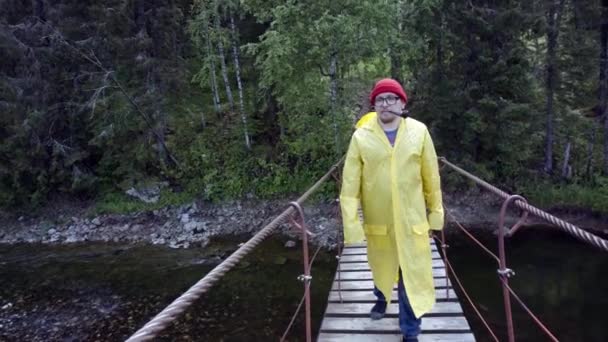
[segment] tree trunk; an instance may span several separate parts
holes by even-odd
[[[153,114],[151,115],[152,123],[152,132],[149,133],[156,139],[157,154],[159,162],[165,165],[169,165],[169,152],[167,148],[165,135],[167,126],[167,117],[164,108],[163,98],[166,93],[166,88],[161,77],[160,66],[162,39],[158,31],[153,29],[155,25],[146,25],[145,8],[146,0],[139,0],[137,4],[137,24],[138,32],[142,32],[146,36],[150,38],[152,42],[150,49],[141,51],[142,55],[149,56],[150,60],[148,65],[146,81],[147,85],[146,88],[154,95],[150,102]],[[151,8],[154,12],[154,7]]]
[[[562,167],[562,178],[566,179],[570,179],[571,175],[571,167],[569,164],[570,155],[571,151],[571,144],[572,143],[568,142],[565,149],[564,155],[564,159]]]
[[[391,65],[391,78],[397,80],[401,84],[403,84],[402,73],[402,62],[400,45],[393,44],[389,49],[389,53]],[[397,7],[397,16],[398,20],[397,27],[397,39],[402,40],[404,36],[403,33],[403,21],[405,20],[403,7],[406,3],[402,1],[398,1],[396,5]]]
[[[224,49],[220,33],[219,12],[215,15],[215,29],[218,36],[218,42],[217,40],[222,76],[225,84],[226,92],[231,111],[234,111],[234,101],[229,81],[228,74],[225,57]]]
[[[137,0],[136,7],[136,11],[135,16],[136,20],[135,20],[138,30],[140,30],[144,29],[145,23],[145,0]]]
[[[401,62],[399,58],[399,51],[395,51],[397,50],[392,48],[389,51],[390,58],[391,64],[391,78],[395,79],[396,80],[400,83],[402,83],[401,74]]]
[[[608,176],[608,76],[608,8],[608,0],[602,0],[601,27],[600,25],[601,32],[600,37],[601,41],[600,62],[600,74],[599,78],[600,86],[600,109],[601,107],[600,124],[602,118],[604,121],[604,155],[603,174]]]
[[[328,74],[330,78],[330,110],[332,114],[332,119],[334,128],[334,132],[335,148],[337,154],[339,155],[341,150],[339,144],[339,135],[337,121],[337,92],[338,88],[337,71],[337,61],[338,55],[334,48],[330,56],[329,70]]]
[[[438,40],[437,45],[436,53],[438,69],[438,80],[441,81],[444,79],[445,73],[444,59],[443,38],[445,27],[445,22],[443,14],[443,8],[435,13],[436,17],[438,17],[440,27]]]
[[[592,123],[590,130],[590,136],[588,148],[587,160],[586,165],[585,176],[588,181],[591,181],[593,176],[592,174],[593,172],[593,157],[596,138],[596,131],[595,133],[596,128],[594,123]]]
[[[240,112],[243,125],[245,140],[245,145],[249,151],[251,147],[250,137],[248,131],[247,117],[246,116],[244,106],[243,91],[241,79],[240,74],[240,65],[239,50],[237,40],[236,27],[234,21],[233,15],[230,13],[230,17],[231,37],[233,54],[235,66],[235,70],[236,76],[239,95],[239,100]]]
[[[42,0],[33,0],[32,3],[33,16],[40,18],[42,20],[46,20],[44,10],[44,1]]]
[[[206,41],[207,54],[209,61],[210,73],[211,77],[210,82],[211,82],[212,96],[214,105],[214,109],[217,115],[220,111],[220,106],[221,104],[218,89],[216,73],[215,60],[215,54],[213,51],[211,43],[211,35],[209,34],[209,30],[208,23],[204,23],[204,30]]]
[[[550,5],[547,17],[547,57],[546,68],[547,72],[546,77],[546,135],[545,156],[544,171],[550,175],[553,171],[553,152],[554,130],[554,94],[556,86],[556,63],[557,41],[559,33],[559,26],[561,19],[561,14],[565,0],[560,0],[558,5],[554,0],[550,0]]]
[[[604,163],[603,174],[608,177],[608,114],[607,112],[604,116]]]

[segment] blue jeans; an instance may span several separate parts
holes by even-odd
[[[401,270],[399,270],[398,292],[399,312],[399,325],[403,335],[407,337],[413,337],[419,335],[421,331],[421,318],[416,318],[409,302],[405,288],[402,279]],[[374,293],[379,301],[386,301],[386,299],[382,292],[374,286]]]

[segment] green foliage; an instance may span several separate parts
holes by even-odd
[[[190,203],[195,198],[192,194],[185,192],[162,191],[158,203],[146,203],[120,192],[109,192],[99,196],[94,207],[89,214],[94,215],[112,213],[121,214],[139,211],[149,211],[159,209],[168,206],[183,205],[181,204]]]
[[[608,214],[608,178],[604,177],[598,177],[594,184],[582,184],[578,183],[564,184],[556,184],[546,181],[542,181],[529,184],[525,184],[521,186],[521,193],[525,195],[529,202],[542,208],[559,207],[584,208],[589,209],[604,214]]]
[[[545,122],[544,70],[546,62],[545,2],[425,0],[419,1],[316,0],[312,1],[274,0],[110,1],[103,4],[84,2],[42,0],[42,15],[53,27],[48,27],[32,19],[31,3],[12,2],[0,22],[0,52],[4,59],[0,71],[0,206],[43,205],[50,194],[59,193],[99,198],[99,211],[122,212],[179,203],[199,196],[214,201],[247,196],[266,198],[298,194],[326,171],[345,152],[356,118],[368,110],[367,94],[376,79],[392,75],[402,81],[409,96],[411,116],[428,124],[439,154],[486,179],[512,189],[533,179],[551,184],[566,182],[553,192],[544,193],[526,184],[527,190],[544,200],[577,199],[596,209],[590,194],[604,195],[605,181],[597,176],[602,159],[599,121],[587,117],[597,102],[598,75],[598,4],[567,2],[561,26],[558,53],[559,82],[556,91],[555,166],[560,170],[568,142],[571,147],[572,178],[541,176]],[[237,38],[242,52],[240,70],[247,123],[228,105],[218,43],[224,46],[225,75],[236,100],[237,84],[232,44]],[[125,189],[147,181],[168,181],[176,192],[164,191],[159,204],[143,205],[121,194]],[[56,28],[67,41],[110,70],[105,73],[65,45],[54,32]],[[449,173],[442,178],[447,189],[458,190],[470,185],[465,180]],[[335,184],[327,183],[319,194],[322,199],[336,196]],[[243,140],[245,126],[252,139],[252,150],[245,149]],[[137,109],[116,85],[114,77],[137,104]],[[221,106],[214,107],[214,86]],[[235,20],[236,32],[231,31],[231,17]],[[179,167],[173,166],[171,156],[178,160]]]

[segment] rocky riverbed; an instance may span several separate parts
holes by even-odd
[[[86,215],[87,210],[73,211],[57,210],[57,215],[49,214],[33,216],[21,215],[17,217],[5,214],[0,223],[0,243],[8,244],[23,243],[63,244],[87,242],[140,243],[168,246],[174,248],[205,247],[214,236],[249,234],[256,232],[270,222],[286,208],[290,200],[263,201],[259,200],[247,200],[215,204],[197,201],[179,206],[173,206],[151,211],[145,211],[126,214],[106,214],[94,216]],[[492,195],[475,193],[477,194],[444,194],[444,201],[448,221],[456,220],[464,225],[482,229],[495,230],[501,201]],[[309,229],[318,234],[311,241],[331,249],[340,238],[341,223],[338,214],[338,202],[316,202],[303,205]],[[579,211],[557,209],[556,215],[592,231],[602,233],[608,232],[608,219]],[[277,229],[278,233],[297,238],[300,234],[289,224],[283,224]],[[518,213],[512,209],[506,222],[511,224],[516,221]],[[531,217],[528,221],[532,225],[540,223],[540,221]]]
[[[213,236],[236,235],[256,232],[278,215],[286,208],[286,201],[245,202],[237,201],[218,205],[201,202],[194,202],[184,205],[128,214],[108,214],[91,217],[83,216],[60,216],[56,218],[30,218],[22,216],[12,222],[6,220],[3,228],[0,232],[0,243],[32,243],[59,244],[85,242],[146,243],[157,245],[164,245],[174,248],[205,247]],[[338,223],[335,204],[319,203],[304,208],[310,230],[320,233],[314,240],[318,243],[329,246],[336,241]],[[295,236],[295,230],[288,224],[283,224],[278,228],[278,232]]]

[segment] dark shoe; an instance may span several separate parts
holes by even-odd
[[[377,301],[376,303],[371,310],[370,315],[371,319],[374,320],[378,320],[383,318],[385,314],[387,305],[387,301]]]
[[[417,336],[411,336],[409,337],[403,337],[402,341],[405,342],[418,342],[418,340]]]

